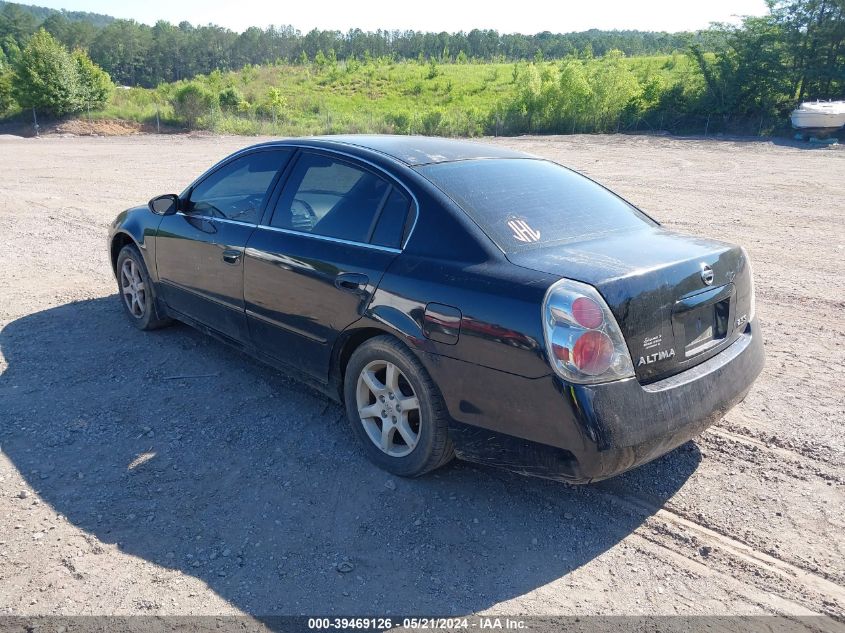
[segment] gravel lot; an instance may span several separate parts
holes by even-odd
[[[135,331],[122,316],[106,252],[106,227],[119,210],[163,192],[177,191],[214,161],[257,139],[229,137],[138,136],[117,138],[0,138],[0,594],[0,613],[19,614],[623,614],[826,614],[845,621],[845,150],[763,141],[691,140],[637,136],[526,137],[490,141],[560,160],[608,185],[673,229],[743,243],[753,259],[768,365],[747,400],[703,436],[650,465],[597,486],[573,487],[458,463],[422,480],[398,480],[371,466],[353,444],[340,407],[250,359],[182,325],[150,334]]]

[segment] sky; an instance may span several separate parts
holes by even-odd
[[[530,0],[507,3],[490,0],[483,2],[464,2],[453,0],[380,0],[369,2],[350,0],[285,1],[261,0],[126,0],[119,2],[104,0],[18,0],[26,3],[60,9],[91,11],[151,24],[162,18],[173,23],[188,21],[196,25],[214,23],[240,32],[248,27],[289,24],[305,32],[314,28],[346,31],[353,27],[364,30],[389,29],[453,32],[492,28],[502,33],[570,32],[591,29],[631,29],[661,31],[695,30],[705,28],[712,22],[736,22],[741,15],[763,15],[766,11],[765,0],[605,0],[541,2]]]

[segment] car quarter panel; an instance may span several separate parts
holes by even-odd
[[[471,363],[530,378],[548,375],[552,371],[545,359],[541,322],[541,305],[546,290],[557,278],[517,267],[505,262],[472,263],[435,260],[406,253],[396,259],[382,279],[366,314],[375,320],[391,326],[394,319],[409,319],[417,336],[409,342],[420,351],[447,356]],[[457,341],[440,341],[424,336],[426,306],[433,303],[457,309],[461,314]]]
[[[564,382],[551,375],[529,378],[445,356],[424,351],[420,356],[424,365],[437,384],[444,386],[441,390],[455,430],[455,443],[458,451],[470,454],[474,452],[472,445],[480,440],[479,450],[485,461],[497,453],[484,444],[508,437],[565,449],[572,453],[583,455],[593,450],[594,443],[580,421],[575,395]],[[509,450],[502,441],[500,450]]]

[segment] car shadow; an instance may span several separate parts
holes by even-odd
[[[0,440],[6,454],[40,497],[81,530],[144,560],[197,577],[233,606],[252,614],[467,614],[488,608],[567,575],[624,539],[682,486],[701,460],[692,442],[665,457],[613,481],[612,486],[571,486],[460,463],[414,481],[392,477],[365,461],[338,405],[246,356],[182,325],[147,334],[136,330],[126,321],[115,296],[62,305],[12,321],[0,333],[0,348],[8,366],[0,378]],[[621,509],[616,499],[627,489],[648,500],[645,510]]]

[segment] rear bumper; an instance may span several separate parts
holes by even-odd
[[[648,385],[642,385],[634,378],[596,385],[571,385],[553,376],[531,380],[475,367],[472,380],[463,382],[460,400],[449,397],[450,389],[443,389],[453,421],[451,432],[458,456],[467,460],[495,465],[523,473],[580,483],[605,479],[657,458],[699,434],[744,398],[765,363],[760,325],[755,320],[735,342],[716,356],[682,373]],[[439,385],[445,385],[442,362],[432,372]]]
[[[686,371],[666,379],[644,386],[632,379],[604,385],[576,388],[584,425],[595,434],[595,450],[580,454],[580,478],[587,480],[604,479],[657,458],[703,432],[745,397],[764,365],[763,341],[756,321],[729,347],[716,356]]]

